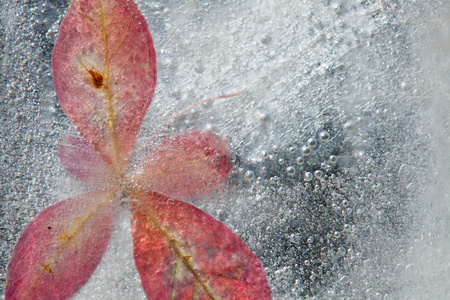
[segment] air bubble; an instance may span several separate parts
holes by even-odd
[[[320,133],[319,136],[320,140],[323,142],[327,142],[330,138],[330,134],[328,132],[324,131]]]
[[[311,149],[307,146],[303,146],[301,150],[303,155],[305,156],[309,156],[311,153]]]
[[[313,138],[309,138],[311,139],[308,139],[307,144],[311,149],[315,148],[317,145],[317,140]]]
[[[260,172],[261,174],[262,175],[267,174],[267,167],[263,166],[263,168],[262,166]]]
[[[406,266],[405,270],[406,278],[409,280],[415,280],[419,274],[420,272],[418,267],[414,264],[410,264]]]
[[[343,125],[345,131],[349,134],[353,134],[356,130],[356,123],[352,120],[348,121],[344,124],[344,127]]]
[[[203,102],[201,105],[202,108],[204,109],[208,109],[212,107],[213,105],[213,101],[205,101],[207,102]],[[202,70],[201,72],[197,72],[199,73],[203,72]]]
[[[312,181],[313,177],[313,174],[310,172],[305,172],[304,177],[304,181],[308,182]]]
[[[280,269],[275,271],[274,273],[276,278],[280,279],[287,275],[289,272],[290,274],[291,268],[289,267],[284,267]]]
[[[344,230],[346,231],[350,231],[351,230],[351,226],[348,224],[344,224]]]
[[[336,164],[338,160],[337,156],[333,155],[332,154],[329,158],[330,163],[335,164]]]
[[[345,207],[347,207],[349,205],[349,201],[345,199],[342,201],[342,206]]]
[[[245,172],[244,176],[245,180],[249,181],[249,182],[253,180],[254,180],[255,176],[254,172],[250,170],[249,170]]]
[[[269,179],[269,183],[272,185],[278,185],[278,182],[279,180],[277,176],[274,176]]]
[[[335,231],[333,235],[335,238],[340,238],[341,237],[341,233],[339,231]]]
[[[327,172],[331,171],[332,167],[325,162],[322,162],[321,165],[321,169],[325,170],[325,172]]]
[[[337,15],[341,15],[343,13],[344,9],[344,8],[343,4],[335,4],[334,6],[334,10]]]
[[[286,170],[287,174],[290,176],[294,176],[295,174],[295,168],[292,166],[288,166]]]
[[[324,176],[324,172],[321,171],[321,170],[317,170],[314,172],[314,176],[318,179],[322,179]]]
[[[295,148],[293,147],[289,147],[288,150],[289,153],[293,154],[295,152]]]
[[[278,159],[278,163],[279,165],[283,165],[284,164],[284,160],[285,159],[282,158]]]
[[[267,114],[265,114],[260,117],[260,121],[261,125],[265,126],[269,124],[271,120],[270,116]]]
[[[276,270],[274,273],[275,277],[278,278],[282,278],[284,274],[283,275],[283,270],[279,269],[281,270]]]
[[[261,38],[261,43],[266,45],[270,43],[272,40],[271,36],[270,35],[266,35]]]
[[[304,158],[302,157],[297,157],[296,161],[298,165],[303,165],[304,163]]]
[[[347,276],[346,275],[342,276],[339,280],[339,283],[344,285],[345,284],[349,283],[350,282],[350,278]]]
[[[273,147],[272,145],[272,150],[274,153],[278,153],[280,150],[279,146],[275,145]]]
[[[268,153],[266,151],[262,151],[261,154],[262,158],[264,159],[268,159]]]

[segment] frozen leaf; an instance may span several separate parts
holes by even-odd
[[[72,136],[61,138],[58,152],[61,163],[66,169],[66,170],[85,183],[94,184],[101,184],[107,181],[112,173],[111,167],[102,159],[98,152],[96,152],[92,145],[83,138]]]
[[[177,198],[193,197],[210,193],[215,190],[228,178],[230,170],[230,159],[228,154],[228,150],[222,138],[214,133],[210,132],[191,131],[177,135],[162,142],[149,156],[145,163],[139,178],[140,187],[158,192],[167,196]]]
[[[133,1],[119,0],[98,1],[88,0],[73,0],[61,25],[52,57],[54,86],[62,107],[83,137],[93,145],[96,150],[103,154],[121,175],[128,159],[141,123],[151,102],[156,82],[156,57],[151,36],[146,21]]]
[[[263,267],[256,256],[241,239],[222,223],[216,220],[204,212],[188,204],[154,193],[138,195],[138,202],[132,203],[133,218],[132,223],[135,263],[141,278],[144,290],[150,299],[266,299],[271,299],[271,294]]]
[[[111,232],[112,218],[117,205],[112,192],[95,191],[62,201],[42,211],[28,226],[20,238],[14,249],[7,273],[6,299],[65,299],[75,294],[88,280],[94,271],[107,247]]]

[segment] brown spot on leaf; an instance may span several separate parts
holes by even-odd
[[[63,243],[66,243],[70,241],[71,237],[67,235],[67,234],[63,232],[64,233],[61,233],[59,237],[59,241]]]
[[[185,256],[184,255],[183,260],[187,261],[192,257],[190,256]]]
[[[90,70],[88,71],[91,76],[91,79],[93,84],[95,88],[99,88],[103,87],[103,75],[93,70]]]
[[[40,263],[41,267],[43,270],[44,271],[46,271],[52,274],[53,272],[50,266],[50,263],[46,264],[42,263]]]

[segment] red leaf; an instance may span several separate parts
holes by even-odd
[[[95,149],[107,157],[119,173],[123,175],[124,167],[128,159],[141,123],[151,102],[156,82],[156,56],[147,23],[134,2],[125,0],[73,0],[61,25],[58,37],[54,47],[52,60],[53,68],[54,87],[63,109],[83,137],[93,145]]]
[[[85,139],[78,137],[71,136],[60,139],[60,143],[58,153],[62,164],[69,172],[82,181],[91,184],[104,184],[113,173],[110,166],[106,163],[90,144]]]
[[[103,191],[95,191],[63,201],[49,207],[43,211],[34,219],[30,223],[20,238],[14,249],[7,273],[7,282],[5,294],[5,299],[66,299],[75,294],[88,280],[94,271],[108,245],[111,231],[112,217],[117,206],[117,201],[112,202],[114,194]]]
[[[154,193],[150,193],[146,195],[140,195],[138,202],[132,204],[133,219],[132,223],[135,263],[141,278],[144,290],[149,298],[161,300],[170,299],[237,299],[241,300],[250,299],[271,299],[271,294],[263,267],[256,256],[239,237],[223,224],[202,211],[188,204]]]
[[[228,178],[230,170],[230,159],[228,154],[228,150],[222,138],[214,133],[210,132],[205,132],[193,131],[191,132],[183,133],[162,142],[149,156],[143,168],[138,181],[142,188],[158,192],[167,196],[177,198],[191,197],[198,196],[210,193],[218,188]]]

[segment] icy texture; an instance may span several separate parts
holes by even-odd
[[[210,127],[216,132],[231,139],[235,170],[226,192],[219,192],[212,201],[197,199],[192,203],[225,223],[245,241],[261,260],[266,269],[275,299],[317,298],[442,299],[449,294],[450,268],[450,204],[449,140],[450,132],[449,78],[450,60],[449,6],[447,2],[368,0],[328,1],[247,0],[243,1],[136,1],[149,24],[158,58],[158,82],[154,99],[138,140],[149,138],[166,127],[161,125],[186,107],[203,99],[227,93],[242,92],[241,96],[217,101],[210,107],[196,109],[169,126],[169,130]],[[48,205],[78,193],[82,188],[61,166],[57,155],[59,138],[77,133],[61,110],[52,88],[50,58],[59,25],[68,6],[68,1],[2,1],[0,21],[0,57],[1,185],[0,229],[1,285],[4,289],[5,270],[14,246],[28,222]],[[116,228],[112,243],[93,277],[76,298],[83,299],[145,299],[132,258],[128,224]],[[141,145],[136,157],[145,157],[145,145]]]

